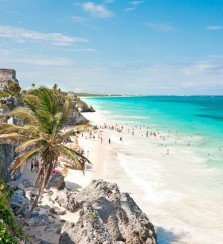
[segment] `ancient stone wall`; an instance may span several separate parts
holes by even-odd
[[[8,82],[9,81],[18,82],[18,80],[16,78],[16,71],[13,69],[0,69],[0,89],[4,89],[7,86]]]

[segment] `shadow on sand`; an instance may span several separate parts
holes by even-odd
[[[68,181],[65,181],[66,188],[72,191],[74,191],[78,189],[82,189],[82,186],[76,183]]]
[[[156,232],[158,239],[158,243],[161,244],[169,244],[179,241],[181,237],[181,235],[177,235],[177,234],[169,230],[167,230],[162,227],[156,227]]]

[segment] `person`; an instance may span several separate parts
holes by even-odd
[[[123,139],[124,138],[120,137],[120,141],[123,141]]]
[[[34,163],[33,161],[35,160],[33,158],[31,161],[31,171],[33,171]]]
[[[111,144],[111,141],[109,137],[109,144]]]
[[[39,163],[37,159],[35,159],[34,164],[34,166],[37,173],[39,168]]]
[[[103,140],[101,136],[101,145]]]

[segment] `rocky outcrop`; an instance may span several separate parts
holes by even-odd
[[[82,100],[80,99],[76,102],[76,106],[80,113],[81,112],[95,112],[94,108],[90,105],[89,105]]]
[[[48,183],[48,186],[49,188],[52,187],[57,189],[60,190],[64,189],[65,187],[64,175],[63,175],[59,172],[58,172],[54,174],[50,179]]]
[[[7,182],[9,182],[10,178],[9,170],[8,170],[10,165],[14,159],[15,153],[15,147],[10,144],[0,144],[0,178],[2,178]]]
[[[80,217],[76,224],[66,224],[63,228],[59,243],[61,244],[68,243],[68,244],[75,243],[81,243],[89,244],[100,243],[117,243],[140,244],[153,244],[157,243],[154,227],[151,223],[148,218],[137,205],[131,197],[126,193],[120,193],[120,192],[116,184],[111,183],[100,180],[94,180],[88,187],[72,196],[72,198],[67,198],[68,201],[71,201],[76,208],[76,210],[80,209]],[[69,203],[67,203],[68,207]]]
[[[78,111],[71,109],[73,110],[70,110],[67,122],[66,124],[69,126],[77,125],[78,124],[84,124],[88,123],[88,120]]]

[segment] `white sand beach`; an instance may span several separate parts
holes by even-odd
[[[222,200],[221,193],[216,194],[214,186],[212,190],[206,190],[204,185],[197,182],[210,182],[220,177],[219,171],[212,168],[207,168],[203,160],[194,153],[187,143],[187,138],[180,138],[172,132],[164,132],[146,137],[147,128],[134,127],[134,135],[132,135],[132,125],[122,124],[117,125],[117,128],[123,128],[122,132],[111,130],[111,126],[115,126],[117,122],[109,120],[104,115],[99,112],[93,113],[84,113],[84,116],[90,120],[93,125],[104,126],[105,123],[108,128],[99,129],[91,134],[96,136],[89,139],[89,134],[80,135],[79,140],[79,144],[84,150],[85,154],[93,164],[92,169],[86,169],[85,177],[81,172],[70,170],[66,178],[68,187],[76,186],[83,187],[87,185],[91,180],[100,178],[117,183],[122,191],[129,192],[137,203],[147,214],[156,227],[160,243],[207,243],[208,237],[212,232],[212,240],[219,244],[219,238],[223,238],[222,230],[223,226],[222,219],[223,214],[218,212],[220,208],[219,204]],[[121,136],[124,141],[119,141]],[[102,137],[102,143],[99,137]],[[111,141],[109,145],[109,137]],[[217,200],[216,195],[219,196]]]
[[[124,124],[120,124],[116,125],[117,122],[109,120],[104,115],[99,112],[93,113],[84,113],[85,117],[90,120],[92,125],[96,125],[100,128],[97,130],[91,130],[91,138],[89,138],[89,133],[79,134],[78,144],[84,150],[84,154],[92,163],[92,167],[87,167],[84,175],[81,171],[69,169],[68,173],[65,178],[66,187],[71,190],[79,190],[85,187],[94,179],[101,179],[117,183],[121,191],[130,193],[133,198],[140,207],[149,217],[152,223],[155,225],[160,243],[207,243],[208,237],[212,232],[212,241],[219,244],[219,238],[223,238],[222,230],[223,226],[222,219],[223,213],[219,211],[219,204],[222,200],[222,195],[214,193],[215,187],[211,190],[205,190],[205,184],[197,184],[205,178],[205,182],[211,182],[214,178],[219,179],[219,172],[212,168],[207,168],[201,158],[199,158],[187,144],[187,141],[172,132],[156,132],[156,136],[147,133],[148,128]],[[75,222],[78,218],[78,213],[72,213],[68,212],[61,218],[67,221]],[[33,177],[29,169],[25,171],[27,178]],[[41,233],[41,229],[37,229],[35,234]],[[44,238],[53,240],[50,235]],[[46,202],[45,205],[52,205],[52,203]],[[58,239],[59,235],[55,237],[55,243]],[[117,130],[112,130],[113,125]],[[134,135],[131,134],[134,129]],[[178,141],[175,143],[176,137]]]

